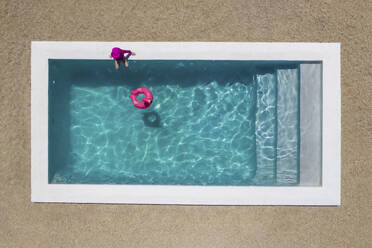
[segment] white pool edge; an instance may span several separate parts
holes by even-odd
[[[267,43],[201,42],[55,42],[37,41],[31,43],[31,201],[36,202],[112,203],[143,204],[184,204],[207,205],[340,205],[341,201],[341,98],[340,75],[340,43]],[[323,91],[322,186],[314,187],[309,186],[281,187],[231,186],[161,186],[139,185],[76,185],[48,184],[48,59],[109,59],[108,54],[113,46],[123,47],[134,50],[137,54],[136,59],[192,59],[225,60],[284,60],[323,61]]]

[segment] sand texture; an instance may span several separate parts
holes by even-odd
[[[289,1],[277,0],[173,1],[169,0],[159,1],[106,1],[98,0],[74,1],[70,0],[56,1],[20,1],[0,0],[0,188],[0,247],[193,247],[213,248],[224,247],[276,247],[328,247],[372,247],[372,60],[372,1],[329,0],[325,1],[293,0]],[[83,41],[188,41],[301,42],[342,42],[342,207],[304,207],[250,206],[242,207],[122,205],[68,204],[38,204],[30,202],[30,40]]]

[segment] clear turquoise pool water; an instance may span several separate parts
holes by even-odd
[[[49,60],[49,183],[192,185],[288,185],[298,183],[299,121],[299,99],[298,63],[290,62],[212,61],[183,61],[179,60],[161,61],[130,61],[130,68],[115,70],[113,62],[108,60]],[[134,107],[129,97],[130,91],[140,87],[145,87],[153,91],[154,101],[149,109],[142,110]],[[277,176],[279,172],[284,174],[285,180],[278,183]]]

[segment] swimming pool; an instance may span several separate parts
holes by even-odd
[[[121,186],[130,187],[169,187],[180,190],[183,186],[210,189],[229,187],[245,189],[255,186],[266,189],[279,186],[279,188],[323,187],[322,169],[322,138],[322,103],[322,73],[324,69],[324,59],[242,59],[235,55],[208,59],[202,54],[174,58],[176,49],[172,50],[172,46],[164,46],[167,56],[154,59],[148,52],[146,58],[138,56],[130,62],[130,67],[116,70],[111,60],[78,56],[47,56],[47,131],[47,186],[56,188],[68,186],[80,188]],[[134,107],[129,97],[130,91],[140,87],[151,89],[155,99],[150,108],[142,110]],[[54,46],[54,53],[62,52]]]
[[[254,63],[247,61],[198,61],[194,60],[144,61],[131,60],[131,68],[116,71],[110,60],[49,60],[49,167],[51,183],[135,184],[224,185],[271,185],[296,184],[298,167],[297,151],[299,144],[299,110],[298,97],[299,91],[298,68],[300,63]],[[151,90],[155,98],[153,105],[145,110],[136,109],[129,98],[130,91],[140,87],[145,87]],[[283,173],[283,180],[277,182],[277,165],[282,163],[290,164]]]

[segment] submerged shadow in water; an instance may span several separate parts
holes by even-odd
[[[157,112],[153,111],[149,112],[145,112],[143,115],[143,120],[145,125],[151,127],[159,128],[161,127],[161,123],[159,114]]]

